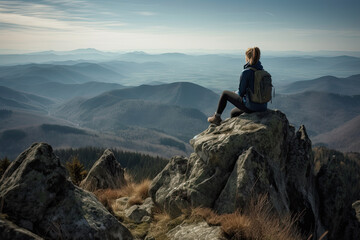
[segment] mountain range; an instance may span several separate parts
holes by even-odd
[[[60,139],[82,147],[84,143],[104,146],[108,144],[115,147],[121,147],[170,157],[172,152],[187,154],[188,142],[194,135],[207,127],[206,118],[216,110],[220,92],[226,89],[236,90],[241,67],[239,57],[232,55],[190,55],[174,53],[153,55],[140,52],[121,54],[100,53],[91,49],[72,53],[73,57],[78,56],[103,55],[103,60],[86,61],[78,59],[67,59],[68,53],[42,53],[37,55],[44,56],[54,54],[63,58],[61,62],[4,66],[0,66],[0,109],[5,117],[8,111],[13,111],[11,117],[1,119],[0,138],[1,136],[0,153],[7,154],[5,145],[8,137],[22,137],[23,147],[38,139],[52,139],[56,143],[60,143]],[[311,56],[274,58],[265,56],[262,61],[267,70],[271,70],[275,86],[278,93],[269,105],[269,109],[279,109],[285,113],[292,124],[296,127],[304,124],[314,144],[321,144],[345,151],[360,151],[356,134],[351,129],[355,128],[360,114],[360,74],[339,78],[342,74],[358,71],[358,58],[345,56],[335,57],[317,57]],[[325,76],[311,80],[294,81],[298,78],[303,79],[311,73],[326,71],[332,67],[342,71],[337,77]],[[80,130],[63,136],[59,131],[52,131],[52,134],[44,134],[43,124],[64,126],[63,130],[69,127]],[[280,71],[296,76],[293,80],[280,82],[275,77],[282,73],[275,71]],[[230,103],[222,117],[227,118],[232,107]],[[16,132],[5,133],[7,130],[20,130]],[[302,76],[301,69],[309,70]],[[349,142],[346,148],[340,142]]]
[[[187,107],[192,101],[196,102],[207,101],[209,96],[200,92],[205,90],[199,87],[197,94],[193,94],[190,90],[187,91],[183,90],[189,88],[189,84],[183,83],[171,84],[153,86],[142,86],[130,89],[118,90],[107,92],[93,98],[87,99],[76,99],[64,104],[55,112],[55,116],[62,117],[70,121],[78,123],[82,126],[105,131],[114,131],[132,126],[144,127],[157,130],[171,135],[181,139],[186,142],[193,137],[195,132],[206,128],[207,124],[204,120],[207,116],[197,109]],[[212,101],[217,101],[217,95],[212,93],[215,97]],[[150,89],[154,89],[154,91],[147,91]],[[158,91],[164,94],[157,94]],[[168,91],[163,90],[168,88]]]
[[[77,63],[73,65],[45,64],[32,64],[9,66],[4,66],[0,67],[0,79],[4,82],[14,81],[19,81],[26,84],[26,78],[39,78],[37,83],[53,81],[53,82],[68,83],[82,83],[92,81],[109,82],[113,82],[113,80],[119,81],[122,77],[120,74],[97,64],[93,63],[85,62]]]
[[[12,159],[18,155],[26,146],[35,142],[48,142],[54,145],[55,148],[76,148],[90,146],[94,146],[108,148],[113,148],[130,151],[141,152],[153,155],[159,155],[165,157],[170,157],[175,154],[180,155],[187,155],[190,149],[189,145],[178,139],[167,134],[151,129],[140,127],[130,127],[126,129],[118,129],[115,134],[101,132],[87,128],[83,128],[70,122],[61,119],[43,115],[33,112],[17,110],[0,110],[0,158],[6,156]]]
[[[114,82],[125,85],[134,86],[138,86],[153,81],[160,81],[166,83],[184,81],[189,81],[216,91],[223,89],[235,90],[238,83],[239,77],[245,63],[244,57],[241,52],[234,52],[234,54],[200,54],[194,55],[178,53],[150,54],[142,52],[117,53],[103,52],[93,49],[81,49],[76,51],[60,52],[54,51],[26,54],[0,55],[0,65],[7,66],[23,64],[54,65],[61,67],[65,71],[69,70],[64,66],[73,66],[77,64],[90,63],[99,65],[107,70],[101,75],[97,75],[96,79],[92,79],[89,81],[99,81]],[[295,81],[312,79],[329,75],[340,77],[345,77],[357,74],[360,67],[360,58],[349,56],[326,56],[328,57],[310,55],[276,56],[273,53],[269,54],[263,54],[261,60],[265,69],[271,73],[277,85],[283,85]],[[90,78],[97,72],[90,70],[91,74]],[[116,75],[109,73],[108,70],[116,73]],[[97,69],[95,65],[91,69]],[[77,84],[81,79],[80,75]],[[79,73],[84,74],[83,70]]]

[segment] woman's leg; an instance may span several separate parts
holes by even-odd
[[[231,115],[230,113],[231,118],[236,117],[242,114],[243,112],[244,114],[244,111],[236,107],[231,110]]]
[[[222,94],[219,101],[218,106],[216,113],[220,115],[221,115],[225,108],[228,100],[230,102],[239,109],[245,112],[251,112],[250,110],[246,108],[245,104],[243,103],[242,99],[237,93],[230,91],[225,90]]]

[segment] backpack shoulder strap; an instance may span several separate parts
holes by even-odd
[[[250,69],[254,71],[255,72],[259,70],[253,67],[249,67],[246,69]]]

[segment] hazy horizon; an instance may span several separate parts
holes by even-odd
[[[171,49],[138,49],[118,50],[106,51],[94,48],[80,48],[61,51],[56,50],[52,49],[48,49],[40,51],[35,51],[20,49],[16,50],[10,49],[0,49],[0,55],[6,55],[39,54],[50,53],[63,55],[78,51],[80,52],[83,51],[96,51],[107,54],[116,54],[118,55],[132,53],[142,53],[150,55],[166,54],[170,54],[174,53],[190,55],[206,55],[210,54],[219,55],[227,55],[239,57],[242,57],[246,49],[222,50],[193,49],[178,51]],[[360,57],[360,51],[336,51],[330,50],[308,51],[286,50],[288,51],[262,50],[262,57],[294,57],[301,56],[305,57],[307,56],[330,57],[343,56]]]

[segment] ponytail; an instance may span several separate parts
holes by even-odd
[[[260,58],[260,49],[258,47],[254,47],[252,48],[248,48],[245,54],[246,54],[246,55],[249,60],[250,65],[254,65],[257,64]]]

